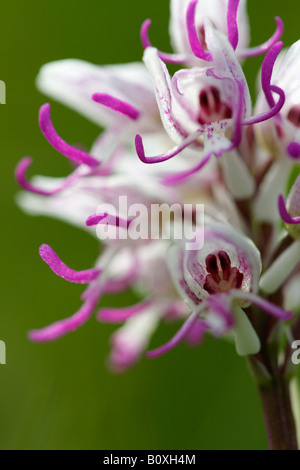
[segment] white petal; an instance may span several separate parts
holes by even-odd
[[[300,261],[300,241],[296,241],[280,255],[267,270],[261,278],[260,283],[260,288],[266,293],[270,294],[276,291],[285,281],[295,268]]]
[[[237,354],[241,356],[244,356],[256,354],[259,352],[261,346],[260,341],[252,325],[244,311],[240,307],[236,305],[234,308],[235,322],[236,320],[235,326],[233,332]]]
[[[226,183],[231,193],[235,198],[239,200],[246,199],[250,198],[253,194],[255,189],[255,182],[253,177],[249,171],[241,156],[239,156],[235,150],[226,154],[220,159],[220,163],[222,167],[223,171],[223,175]]]
[[[172,92],[172,87],[168,71],[164,63],[159,59],[156,48],[146,48],[143,59],[152,77],[154,86],[157,103],[159,108],[162,121],[165,128],[173,142],[179,143],[188,135],[187,130],[187,125],[190,126],[189,132],[194,132],[197,128],[186,112],[177,103]]]
[[[103,67],[94,65],[83,61],[73,59],[65,60],[48,63],[42,67],[37,78],[37,85],[41,92],[65,104],[88,118],[97,124],[104,126],[110,125],[117,120],[122,122],[127,118],[93,101],[91,96],[95,93],[106,93],[125,101],[143,111],[143,109],[151,112],[155,106],[155,102],[151,88],[151,80],[143,64],[136,63],[114,66],[107,66]]]

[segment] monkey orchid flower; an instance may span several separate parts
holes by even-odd
[[[205,224],[204,231],[204,245],[200,250],[186,251],[182,243],[172,246],[169,251],[168,262],[173,279],[179,293],[190,309],[191,314],[173,339],[165,345],[148,353],[148,357],[155,357],[176,346],[197,324],[217,337],[232,332],[235,341],[237,353],[241,355],[250,355],[258,353],[260,349],[260,341],[244,309],[252,305],[256,306],[278,319],[287,320],[291,318],[291,314],[257,295],[261,266],[260,254],[253,242],[229,225],[212,220],[208,220]]]
[[[176,156],[186,148],[191,146],[199,151],[199,161],[196,166],[184,172],[172,174],[162,179],[165,184],[177,183],[194,174],[205,166],[214,154],[217,158],[237,148],[241,142],[243,126],[255,124],[271,118],[281,109],[284,103],[284,94],[280,88],[271,85],[272,66],[282,47],[281,43],[276,43],[266,56],[264,62],[265,66],[262,81],[265,93],[270,94],[272,91],[279,95],[278,101],[267,111],[257,116],[251,117],[251,105],[248,85],[233,48],[225,36],[213,27],[210,23],[206,23],[206,42],[212,58],[212,62],[207,62],[207,67],[179,70],[171,79],[165,65],[159,57],[158,51],[153,48],[146,48],[144,55],[144,61],[152,77],[158,106],[160,111],[162,122],[167,133],[176,146],[164,154],[150,157],[146,157],[141,136],[136,135],[136,148],[139,158],[145,163],[157,163],[166,161]],[[241,175],[247,170],[244,165]]]
[[[246,5],[246,0],[211,0],[208,2],[204,0],[171,0],[170,11],[171,12],[169,29],[170,37],[174,52],[174,54],[165,53],[158,51],[159,57],[165,62],[180,64],[184,63],[193,66],[199,66],[200,61],[209,58],[208,46],[206,42],[206,34],[205,23],[207,18],[210,20],[217,30],[227,36],[234,48],[239,59],[256,56],[267,52],[280,38],[283,32],[283,21],[278,17],[275,18],[277,25],[276,31],[270,39],[260,46],[249,48],[249,24]],[[141,38],[144,48],[152,46],[149,37],[149,29],[151,25],[151,20],[146,20],[141,29]],[[201,48],[194,48],[190,41],[191,35],[197,36],[197,40],[200,44]],[[190,24],[194,25],[194,32],[191,32]]]

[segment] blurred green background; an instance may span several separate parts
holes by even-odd
[[[154,44],[165,50],[169,48],[167,25],[169,1],[135,0],[107,2],[96,0],[53,0],[49,2],[19,0],[1,3],[1,78],[7,85],[7,104],[0,107],[1,191],[2,211],[1,252],[1,306],[0,337],[7,345],[7,365],[0,365],[0,449],[266,449],[265,431],[258,396],[243,359],[237,357],[232,346],[224,342],[207,339],[202,347],[193,349],[181,345],[168,354],[155,360],[144,359],[126,375],[112,375],[104,364],[109,351],[109,337],[114,328],[98,324],[94,317],[78,331],[52,344],[38,345],[30,343],[26,336],[28,329],[42,326],[75,312],[79,306],[82,287],[70,284],[53,275],[37,254],[39,245],[47,242],[61,255],[66,263],[78,269],[86,268],[92,265],[98,250],[97,242],[86,234],[61,222],[50,219],[25,216],[15,205],[14,199],[17,188],[13,176],[16,163],[26,154],[34,157],[33,173],[59,176],[68,173],[69,167],[65,159],[52,149],[40,133],[37,120],[39,107],[47,100],[35,88],[35,78],[41,65],[49,61],[74,57],[101,64],[135,61],[141,59],[142,49],[139,39],[139,29],[143,20],[149,17],[153,20],[151,35]],[[252,44],[256,45],[266,39],[274,29],[274,16],[279,15],[285,20],[284,42],[290,44],[299,38],[299,0],[263,2],[251,0],[248,7],[252,26]],[[97,127],[59,104],[53,103],[52,116],[59,133],[69,142],[81,142],[89,147],[99,132]],[[244,65],[253,92],[257,71],[262,59],[258,58]],[[155,345],[165,341],[176,330],[165,326],[155,335]],[[118,305],[119,298],[104,299],[103,303]]]

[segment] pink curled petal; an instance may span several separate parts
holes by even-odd
[[[270,119],[278,114],[281,110],[285,102],[285,95],[284,91],[280,88],[274,85],[270,85],[270,90],[278,94],[279,95],[279,99],[277,103],[272,107],[270,111],[261,114],[248,119],[246,121],[242,122],[242,125],[251,125],[263,122]],[[300,146],[299,145],[299,149],[300,151]],[[300,156],[300,152],[299,153],[299,158]]]
[[[159,155],[150,157],[146,157],[143,144],[142,138],[140,135],[136,135],[135,142],[136,151],[139,158],[142,162],[147,164],[158,163],[166,161],[172,158],[178,154],[194,142],[199,138],[199,133],[197,132],[192,134],[184,140],[181,144],[176,146],[164,154]]]
[[[283,42],[277,42],[268,52],[265,57],[262,65],[261,80],[263,91],[265,95],[266,99],[268,103],[271,108],[275,107],[275,102],[272,94],[271,85],[271,81],[274,65],[277,58],[283,47]]]
[[[280,17],[275,17],[275,20],[277,24],[276,30],[275,32],[269,40],[259,46],[243,50],[239,50],[237,55],[241,58],[249,58],[264,54],[270,49],[274,46],[275,43],[279,41],[283,33],[284,27],[283,21],[282,21]]]
[[[199,314],[199,309],[198,309],[188,317],[188,318],[171,340],[164,345],[154,350],[147,352],[146,355],[149,358],[155,358],[167,352],[175,347],[188,335],[191,330],[196,324],[198,320]]]
[[[191,48],[195,56],[205,61],[212,61],[212,55],[204,51],[199,38],[195,23],[195,19],[196,7],[199,0],[192,0],[189,4],[187,11],[186,17],[186,21],[189,40]]]
[[[60,277],[70,282],[79,283],[89,283],[98,277],[102,270],[96,269],[92,269],[80,271],[76,271],[65,265],[60,259],[53,249],[48,245],[44,244],[39,248],[39,253],[41,257],[48,265],[53,272]]]
[[[147,300],[137,303],[139,304],[132,305],[128,307],[122,308],[104,308],[98,311],[97,315],[97,319],[102,322],[113,323],[122,323],[133,316],[143,312],[148,309],[152,302],[151,300]]]
[[[64,141],[57,133],[53,125],[51,120],[50,109],[50,105],[47,103],[41,107],[39,115],[39,123],[43,134],[50,144],[60,153],[71,160],[79,164],[84,164],[93,167],[99,166],[100,162],[90,155],[76,148],[71,146]]]
[[[18,164],[15,171],[15,176],[16,180],[21,187],[26,190],[33,193],[45,196],[51,196],[59,193],[67,188],[71,185],[79,178],[79,174],[74,173],[65,179],[63,183],[56,188],[51,190],[46,190],[37,187],[28,181],[26,175],[28,169],[31,165],[32,161],[31,157],[24,157]]]
[[[231,291],[231,295],[235,298],[245,300],[257,306],[272,316],[281,320],[285,320],[287,321],[293,318],[293,314],[272,303],[257,295],[252,293],[234,289]]]
[[[240,0],[228,0],[227,20],[228,30],[228,38],[234,50],[236,50],[238,44],[239,36],[238,34],[237,15],[239,3]]]
[[[178,54],[174,54],[164,53],[158,50],[158,55],[160,59],[167,63],[175,64],[179,64],[179,65],[184,63],[188,61],[188,57]],[[150,43],[148,32],[149,34],[149,29],[152,23],[150,19],[148,19],[143,22],[140,32],[141,41],[144,48],[151,47],[153,47],[151,41]]]
[[[125,219],[118,216],[111,215],[107,213],[103,213],[105,214],[96,214],[89,217],[86,222],[86,225],[90,227],[91,226],[95,226],[99,224],[110,225],[118,227],[126,228],[126,230],[129,226],[131,222],[131,220]]]
[[[205,156],[200,162],[200,163],[195,166],[189,170],[171,175],[165,176],[167,177],[162,178],[162,182],[163,184],[168,186],[169,185],[179,184],[199,171],[209,162],[211,158],[214,153],[212,152],[211,152]]]
[[[108,94],[102,93],[95,93],[92,97],[93,101],[103,105],[119,113],[128,117],[133,120],[137,120],[140,115],[140,111],[128,103],[124,101],[114,97]]]
[[[291,142],[288,146],[286,150],[287,150],[288,155],[292,158],[298,160],[300,157],[300,144],[296,142]]]
[[[70,317],[66,319],[56,322],[44,328],[36,330],[31,330],[28,335],[29,339],[34,342],[48,342],[53,341],[77,329],[85,323],[86,323],[92,314],[95,307],[99,300],[98,296],[95,298],[91,298],[84,303],[80,310]]]
[[[278,199],[278,207],[280,215],[282,219],[286,224],[293,225],[300,224],[300,217],[292,217],[288,212],[285,203],[283,195],[280,195]]]

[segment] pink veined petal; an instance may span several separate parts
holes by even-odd
[[[118,227],[128,228],[131,222],[131,220],[129,220],[122,218],[118,216],[111,215],[107,213],[103,213],[105,214],[96,214],[89,217],[86,221],[86,225],[89,226],[95,226],[99,224],[110,225],[112,225]]]
[[[279,41],[283,33],[284,27],[283,21],[282,21],[280,17],[275,17],[275,20],[277,24],[276,30],[272,37],[264,43],[259,46],[243,50],[239,50],[238,52],[238,56],[242,58],[248,58],[264,54],[265,53],[274,46],[275,43]]]
[[[198,0],[192,0],[189,4],[187,11],[186,17],[186,21],[189,40],[191,48],[196,57],[206,61],[212,61],[212,55],[204,51],[199,38],[195,23],[195,16]]]
[[[176,146],[164,154],[159,155],[150,157],[146,157],[143,144],[142,138],[140,135],[136,135],[135,142],[136,151],[139,158],[142,162],[147,164],[158,163],[166,161],[172,158],[178,154],[183,150],[194,142],[199,138],[200,134],[199,132],[195,132],[185,139],[181,144]]]
[[[290,320],[293,316],[293,314],[272,303],[257,295],[252,293],[234,289],[230,291],[232,296],[238,299],[242,299],[254,304],[272,316],[281,320],[286,320],[286,321]]]
[[[46,190],[37,187],[28,181],[26,175],[28,169],[32,163],[32,157],[24,157],[18,164],[15,171],[15,176],[16,180],[21,187],[26,190],[33,193],[45,196],[51,196],[57,194],[70,186],[78,179],[80,175],[76,171],[64,180],[64,182],[56,188],[51,190]]]
[[[41,107],[39,115],[39,121],[41,130],[45,137],[52,146],[60,153],[66,157],[79,164],[84,164],[93,167],[99,166],[101,162],[100,162],[90,155],[76,148],[71,146],[64,141],[57,133],[53,125],[51,120],[50,109],[50,105],[47,103]]]
[[[94,297],[87,300],[80,309],[80,310],[70,317],[66,319],[56,322],[44,328],[37,330],[31,330],[29,333],[29,339],[35,342],[49,342],[57,339],[77,329],[85,323],[90,317],[99,300],[100,295]]]
[[[98,269],[92,269],[80,271],[76,271],[65,265],[60,259],[53,249],[48,245],[44,244],[40,247],[39,252],[41,257],[48,265],[53,272],[60,277],[70,282],[79,283],[89,283],[93,280],[97,278],[102,271]]]
[[[279,113],[283,106],[285,102],[285,95],[284,91],[280,88],[274,85],[270,85],[270,90],[278,94],[279,95],[279,99],[277,103],[269,111],[253,117],[246,120],[246,121],[242,122],[242,125],[251,125],[259,123],[267,120],[270,119]],[[299,155],[300,157],[300,152]]]
[[[146,356],[150,358],[154,358],[159,356],[167,352],[175,347],[188,335],[191,330],[195,325],[197,323],[200,311],[198,309],[189,316],[188,318],[172,339],[164,345],[154,350],[147,352]]]
[[[184,63],[187,62],[188,58],[186,56],[178,54],[174,54],[164,53],[158,50],[158,57],[165,62],[175,64],[179,64],[179,65]],[[149,35],[148,35],[151,24],[152,23],[150,19],[148,19],[143,22],[140,33],[141,41],[144,48],[151,47],[153,47],[149,39]]]
[[[296,224],[300,224],[300,217],[292,217],[288,212],[285,203],[283,195],[280,195],[278,199],[278,207],[280,215],[283,221],[287,224],[296,225]]]
[[[272,109],[275,105],[275,102],[272,94],[271,85],[271,79],[275,62],[278,56],[281,51],[283,46],[283,42],[277,42],[269,51],[266,55],[263,62],[261,76],[261,81],[264,94],[269,105]]]
[[[288,146],[286,150],[287,150],[288,155],[292,158],[298,160],[300,157],[300,144],[296,142],[291,142]]]
[[[234,50],[236,50],[238,44],[239,36],[238,34],[237,15],[239,3],[240,0],[228,0],[227,20],[228,30],[228,38]]]
[[[140,115],[140,111],[128,103],[124,101],[114,97],[111,95],[103,93],[95,93],[92,97],[93,101],[103,105],[119,113],[128,117],[133,120],[137,120]]]
[[[148,300],[137,303],[139,304],[132,305],[128,307],[122,308],[104,308],[99,310],[97,314],[97,319],[100,321],[110,323],[122,323],[131,317],[138,314],[143,312],[148,309],[152,302],[151,300]]]

